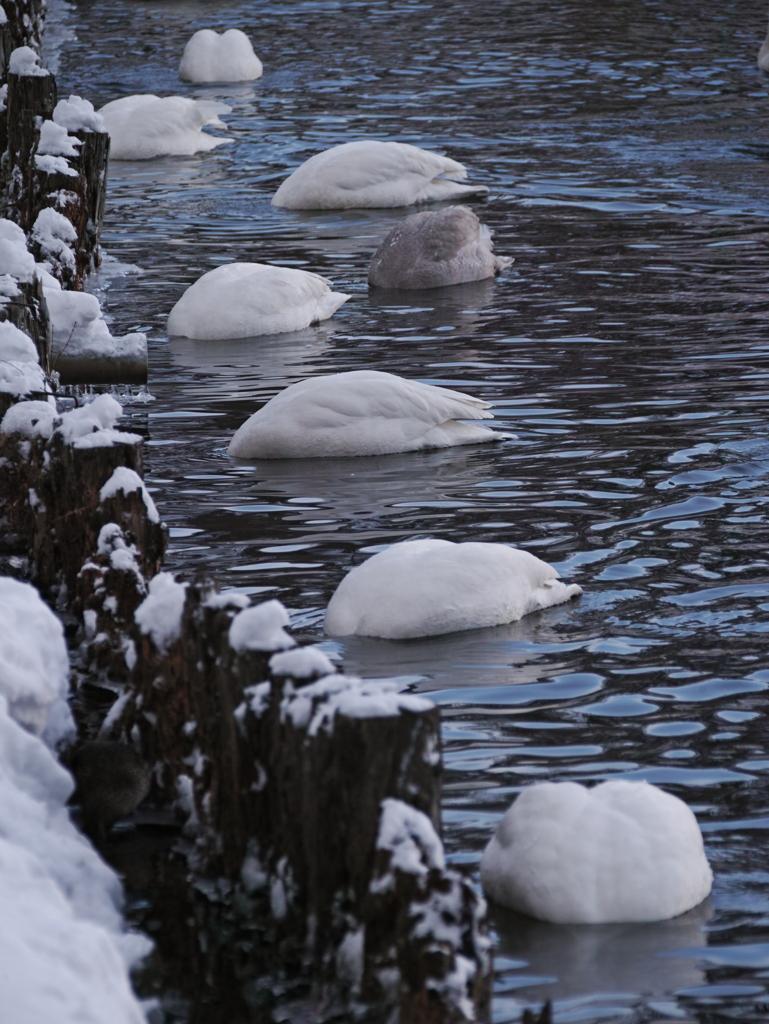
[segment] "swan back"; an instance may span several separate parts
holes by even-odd
[[[507,437],[483,427],[456,421],[492,418],[488,403],[459,392],[401,378],[384,372],[363,370],[311,378],[291,385],[272,399],[239,428],[229,445],[229,455],[242,458],[289,458],[378,455],[494,440]]]
[[[309,158],[282,183],[272,200],[272,205],[292,209],[335,209],[400,207],[434,199],[448,199],[468,194],[489,192],[487,187],[462,185],[451,179],[465,179],[467,172],[463,165],[454,160],[409,144],[371,140],[360,140],[339,145]]]
[[[613,780],[589,789],[573,782],[535,784],[524,789],[507,812],[486,849],[480,866],[484,891],[497,902],[539,919],[559,923],[601,923],[663,920],[679,915],[700,903],[710,892],[713,876],[704,852],[702,837],[694,814],[683,801],[645,782]]]
[[[405,289],[429,289],[485,279],[504,269],[512,263],[513,259],[494,256],[490,229],[481,223],[473,211],[464,206],[452,206],[435,212],[422,212],[411,215],[389,233],[374,255],[369,271],[369,283],[375,287]]]
[[[469,542],[457,544],[445,540],[432,539],[400,542],[373,556],[349,572],[339,585],[327,608],[324,630],[331,635],[359,635],[398,639],[431,636],[473,628],[493,626],[517,620],[529,613],[565,601],[583,592],[577,585],[563,585],[556,570],[532,554],[500,544]]]
[[[232,28],[220,35],[213,30],[205,29],[196,32],[187,43],[179,68],[179,76],[182,81],[201,83],[252,81],[262,76],[263,65],[255,54],[251,42],[245,32]]]
[[[110,136],[110,157],[114,159],[138,160],[166,156],[187,156],[202,151],[207,151],[232,140],[212,137],[201,130],[206,125],[227,128],[218,115],[232,110],[226,104],[209,101],[197,101],[184,97],[176,96],[161,98],[152,94],[131,95],[108,103],[98,111]]]
[[[757,65],[760,70],[767,72],[769,72],[769,33],[768,31],[767,36],[760,49],[757,60]]]
[[[172,309],[168,319],[169,335],[180,335],[199,340],[214,340],[282,333],[302,329],[319,320],[327,319],[349,298],[347,294],[332,292],[330,281],[318,275],[297,269],[245,262],[222,265],[199,278],[183,295]]]

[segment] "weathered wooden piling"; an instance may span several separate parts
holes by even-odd
[[[393,684],[346,678],[315,648],[297,648],[284,630],[289,618],[278,601],[251,608],[241,595],[220,594],[209,581],[182,584],[158,570],[166,537],[141,483],[141,441],[108,428],[102,445],[89,448],[89,433],[68,441],[66,425],[47,438],[15,433],[0,435],[0,513],[4,518],[6,555],[27,553],[17,564],[78,628],[80,677],[119,694],[100,729],[100,737],[131,743],[153,769],[152,794],[159,805],[174,803],[185,820],[186,860],[198,879],[226,879],[229,894],[238,893],[242,913],[270,920],[271,935],[296,970],[360,1003],[399,1009],[402,1024],[450,1023],[484,1016],[488,1004],[490,965],[482,924],[483,906],[466,877],[445,867],[440,839],[440,723],[438,710],[422,697],[399,693]],[[264,949],[256,942],[249,958],[253,974],[263,968]]]

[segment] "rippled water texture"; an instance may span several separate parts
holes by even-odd
[[[764,1018],[769,960],[769,756],[765,750],[769,594],[766,511],[769,464],[767,294],[768,79],[754,69],[767,9],[760,0],[519,0],[494,4],[381,2],[212,3],[82,0],[66,16],[76,36],[61,53],[60,88],[102,102],[135,92],[179,93],[229,101],[232,144],[200,157],[111,165],[104,243],[109,254],[143,273],[113,278],[105,295],[117,328],[150,330],[152,406],[130,421],[149,436],[150,486],[174,537],[169,565],[185,577],[202,570],[247,593],[279,596],[290,608],[300,634],[321,640],[324,604],[347,569],[396,539],[424,535],[509,542],[536,552],[585,589],[583,599],[504,627],[420,641],[324,641],[350,671],[406,677],[445,710],[445,839],[454,860],[476,864],[492,828],[518,789],[539,779],[648,778],[687,800],[702,825],[717,880],[711,901],[683,918],[658,925],[560,928],[495,913],[498,940],[496,1020],[517,1020],[522,1005],[553,996],[558,1021]],[[419,294],[368,294],[368,259],[382,237],[407,211],[298,213],[273,209],[268,200],[287,172],[316,151],[363,135],[409,141],[459,157],[492,194],[473,205],[516,265],[496,281]],[[224,453],[233,430],[268,397],[306,375],[371,367],[463,389],[493,402],[502,424],[520,437],[500,445],[358,460],[234,463]],[[226,343],[166,338],[165,316],[185,288],[208,269],[239,258],[320,270],[353,297],[331,321],[298,334]],[[175,74],[183,44],[195,28],[235,26],[249,32],[267,72],[256,84],[204,89],[181,85]]]

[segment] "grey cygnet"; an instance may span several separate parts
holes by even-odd
[[[108,830],[114,823],[130,814],[146,798],[150,785],[150,774],[131,745],[116,742],[92,741],[84,744],[73,756],[70,766],[78,786],[70,799],[71,804],[80,805],[83,830],[98,843],[104,842]]]
[[[389,233],[373,256],[369,271],[369,284],[380,288],[416,290],[441,287],[482,280],[493,276],[512,264],[513,258],[494,256],[492,233],[467,206],[452,206],[436,212],[422,212],[409,216]]]

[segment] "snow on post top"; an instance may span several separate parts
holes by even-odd
[[[68,100],[60,100],[53,111],[53,121],[69,131],[106,132],[105,120],[95,110],[91,102],[75,95],[70,95]]]
[[[150,636],[157,649],[162,653],[166,652],[173,642],[181,636],[181,622],[185,599],[186,583],[178,583],[170,572],[160,572],[150,582],[148,595],[134,613],[134,618],[142,633]]]
[[[11,54],[8,67],[9,73],[25,76],[35,76],[40,77],[47,76],[51,73],[46,69],[38,66],[39,56],[33,49],[27,46],[22,46],[14,50]]]
[[[295,641],[284,631],[284,627],[289,625],[289,615],[279,600],[271,600],[255,606],[243,609],[233,618],[229,631],[229,644],[237,651],[250,650],[268,652],[283,650],[295,646]]]
[[[328,657],[316,647],[309,646],[273,655],[269,662],[269,669],[273,675],[282,676],[289,676],[300,679],[304,679],[313,676],[326,676],[335,673],[335,667]]]
[[[290,718],[295,728],[307,730],[308,736],[315,736],[322,729],[331,734],[337,715],[353,718],[394,717],[405,711],[418,713],[433,708],[432,702],[421,697],[399,692],[401,683],[391,680],[365,680],[333,673],[295,691],[291,683],[286,685],[280,707],[281,721]]]
[[[121,491],[126,494],[136,491],[140,491],[147,510],[148,519],[153,523],[159,523],[160,519],[157,509],[141,477],[133,470],[123,465],[115,469],[111,477],[102,487],[100,491],[100,501],[103,502]]]

